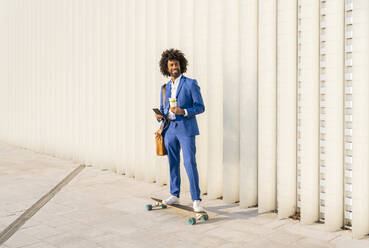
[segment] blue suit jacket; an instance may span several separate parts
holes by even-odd
[[[204,103],[201,95],[200,88],[196,80],[188,78],[182,75],[181,79],[178,86],[176,95],[177,101],[177,106],[183,109],[187,110],[188,115],[185,117],[182,115],[176,115],[176,118],[173,122],[175,127],[165,131],[169,133],[173,132],[178,135],[190,136],[199,135],[199,131],[197,121],[195,116],[205,111]],[[169,110],[169,99],[171,96],[171,80],[166,84],[165,105],[163,107],[163,86],[161,87],[160,108],[161,112],[167,117]]]

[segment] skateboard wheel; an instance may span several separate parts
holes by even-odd
[[[200,218],[204,221],[207,221],[209,217],[207,216],[209,215],[204,215]]]
[[[196,224],[196,219],[194,218],[190,218],[189,217],[188,224],[192,225]]]
[[[146,210],[148,211],[152,210],[152,205],[148,204],[146,206]]]
[[[162,210],[163,209],[166,209],[168,207],[165,205],[161,205]]]

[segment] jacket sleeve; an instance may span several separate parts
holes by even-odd
[[[187,118],[192,117],[199,114],[203,113],[205,111],[205,107],[200,90],[200,88],[196,80],[194,80],[192,85],[191,88],[191,94],[193,102],[193,107],[185,109],[187,110]]]

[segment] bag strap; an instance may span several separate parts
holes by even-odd
[[[163,109],[165,109],[165,102],[166,86],[168,84],[164,84],[163,87]],[[163,127],[164,130],[168,125],[168,124],[170,121],[171,120],[167,117],[164,119],[167,121],[163,121],[167,124]]]
[[[165,98],[166,88],[166,84],[164,84],[163,87],[163,110],[165,107]]]

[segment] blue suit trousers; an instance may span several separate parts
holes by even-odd
[[[180,197],[180,186],[181,182],[180,171],[180,149],[182,149],[184,164],[186,170],[190,185],[190,190],[192,201],[197,200],[201,200],[200,195],[199,182],[199,178],[196,161],[195,155],[196,153],[195,136],[188,136],[178,135],[170,131],[171,128],[175,128],[173,122],[168,126],[168,131],[164,136],[164,142],[168,153],[168,157],[170,169],[170,192],[172,196]]]

